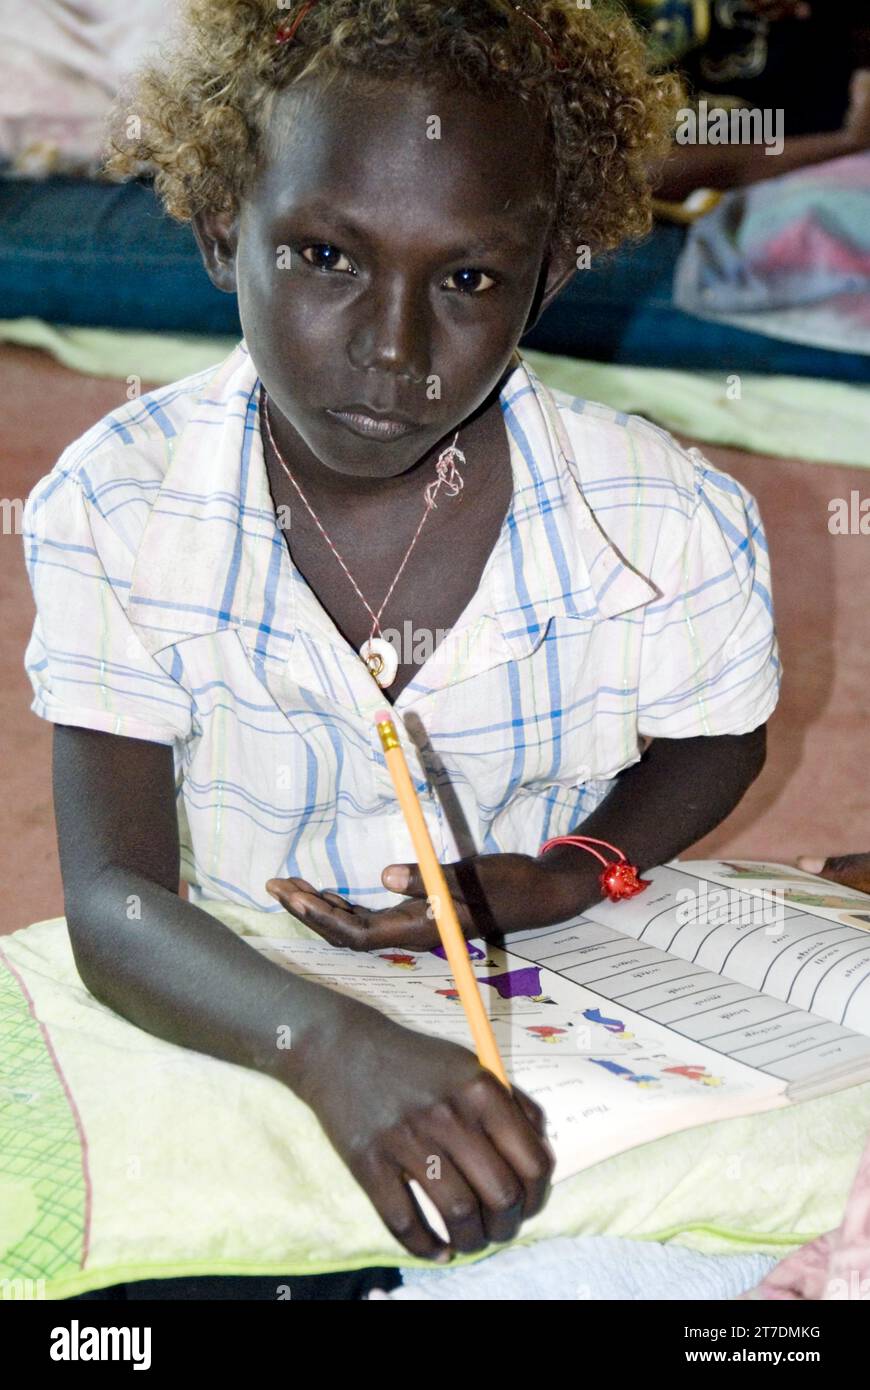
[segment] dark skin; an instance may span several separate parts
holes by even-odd
[[[856,67],[850,83],[849,106],[841,129],[785,138],[780,154],[768,156],[763,145],[749,144],[675,146],[671,154],[650,171],[657,196],[666,201],[681,201],[700,188],[727,189],[752,184],[810,165],[864,151],[870,143],[870,69],[867,65],[868,31],[857,19],[857,7],[853,22],[846,22],[842,40],[856,56]],[[749,7],[771,24],[793,20],[802,21],[812,18],[814,7],[808,0],[749,0]]]
[[[870,853],[855,853],[828,857],[807,855],[798,857],[798,865],[806,871],[815,873],[836,883],[870,894]]]
[[[401,84],[365,92],[352,86],[322,102],[315,87],[280,97],[260,168],[238,215],[202,214],[193,225],[209,275],[219,288],[237,291],[247,344],[269,397],[277,446],[365,594],[381,602],[416,527],[435,460],[457,431],[468,461],[461,498],[438,502],[402,580],[399,614],[417,629],[452,628],[475,591],[511,500],[510,457],[497,394],[516,343],[576,271],[573,259],[549,255],[550,212],[534,201],[547,167],[546,125],[526,107]],[[404,1029],[370,1008],[273,966],[206,913],[177,897],[179,855],[171,749],[60,726],[55,734],[55,797],[67,913],[79,971],[95,995],[142,1028],[179,1044],[272,1074],[313,1107],[329,1138],[397,1239],[414,1255],[438,1259],[511,1239],[546,1200],[553,1163],[539,1106],[517,1088],[507,1092],[464,1048]],[[764,729],[747,736],[656,742],[583,829],[626,846],[643,867],[676,853],[718,823],[736,803],[763,762]],[[561,920],[597,898],[593,861],[573,849],[540,859],[522,855],[480,856],[447,869],[468,935]],[[280,880],[281,901],[327,939],[367,950],[388,940],[423,948],[437,940],[413,879],[400,907],[369,914],[295,880]],[[266,462],[275,506],[290,505],[292,559],[345,639],[356,648],[369,636],[370,620],[268,448]],[[357,403],[410,415],[420,428],[390,442],[357,437],[325,412]],[[407,1174],[422,1182],[450,1231],[446,1246],[423,1223],[404,1183]],[[131,891],[143,900],[137,931],[121,926]],[[426,120],[434,111],[443,119],[442,139],[426,139]],[[406,665],[385,696],[395,698],[416,671]],[[290,1022],[292,1049],[275,1048],[276,1028]],[[289,267],[277,269],[277,247],[292,247]],[[136,786],[136,815],[117,815]],[[301,115],[296,135],[288,134],[288,115]],[[440,1178],[429,1178],[431,1157],[440,1158]]]
[[[780,153],[774,157],[767,154],[764,145],[755,144],[703,145],[675,146],[671,154],[650,171],[656,194],[662,200],[681,201],[698,188],[725,189],[752,184],[808,166],[862,152],[870,146],[870,68],[854,71],[850,84],[850,103],[841,129],[786,138]]]

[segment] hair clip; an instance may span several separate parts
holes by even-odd
[[[531,24],[550,49],[554,65],[560,71],[569,68],[569,64],[560,53],[553,39],[543,25],[519,5],[514,3],[513,8]],[[296,17],[290,23],[282,23],[276,28],[274,41],[277,46],[291,42],[303,20],[317,2],[317,0],[306,0]]]
[[[559,70],[566,70],[569,66],[568,61],[563,57],[552,38],[543,25],[519,5],[514,3],[513,8],[535,27],[550,49],[555,67]]]
[[[288,23],[282,23],[276,28],[274,42],[280,46],[292,40],[306,14],[315,6],[317,0],[307,0],[294,20]]]

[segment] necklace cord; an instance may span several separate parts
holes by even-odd
[[[436,465],[437,478],[425,488],[425,509],[416,531],[377,613],[373,610],[363,594],[338,550],[331,540],[278,449],[269,420],[269,397],[261,385],[261,397],[262,413],[268,438],[276,458],[283,468],[304,505],[373,621],[369,640],[373,639],[376,632],[381,633],[380,618],[408,561],[431,511],[436,507],[435,497],[442,485],[450,496],[456,496],[465,484],[456,467],[456,459],[460,458],[464,463],[466,457],[456,446],[459,435],[458,430],[452,444],[440,455]]]

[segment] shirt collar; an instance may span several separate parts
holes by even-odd
[[[170,461],[137,549],[126,612],[144,645],[153,654],[188,637],[235,628],[253,656],[287,657],[300,623],[316,638],[334,644],[341,636],[288,557],[285,539],[276,522],[259,429],[259,379],[244,339],[207,382],[187,423],[169,442]],[[516,351],[500,395],[510,446],[515,495],[475,597],[458,625],[425,665],[425,682],[415,678],[406,691],[436,688],[534,650],[552,617],[612,617],[648,603],[659,591],[629,566],[609,540],[583,496],[579,463],[552,393]],[[459,642],[476,623],[482,640]],[[348,657],[370,683],[360,662],[348,649]]]

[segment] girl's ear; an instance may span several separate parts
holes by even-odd
[[[192,220],[192,229],[201,253],[205,268],[212,282],[218,289],[230,293],[236,292],[236,253],[238,242],[238,215],[224,212],[203,212],[195,215]]]
[[[556,254],[544,257],[534,298],[523,333],[529,332],[550,304],[566,286],[577,272],[579,267],[575,252],[563,251]]]

